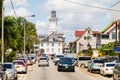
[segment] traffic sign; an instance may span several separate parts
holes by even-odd
[[[119,53],[120,53],[120,46],[115,46],[114,48],[114,52]]]

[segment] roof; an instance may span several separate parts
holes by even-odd
[[[113,22],[109,23],[101,32],[103,33],[110,28],[113,24]]]
[[[75,31],[75,36],[81,36],[85,33],[87,29],[86,28],[83,32],[83,30],[77,31]],[[93,34],[97,34],[101,32],[97,31],[93,31],[92,30]]]
[[[75,31],[75,35],[78,36],[79,36],[83,35],[85,31]]]

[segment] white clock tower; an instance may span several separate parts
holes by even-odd
[[[50,34],[54,32],[56,33],[57,31],[57,24],[58,18],[56,16],[56,11],[54,10],[52,11],[51,12],[51,17],[49,19],[49,26]]]

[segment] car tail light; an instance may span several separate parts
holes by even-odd
[[[109,70],[107,67],[105,70]]]
[[[25,67],[25,64],[22,64],[23,67]]]
[[[37,61],[40,62],[40,60]]]
[[[48,62],[48,61],[49,60],[45,61]]]

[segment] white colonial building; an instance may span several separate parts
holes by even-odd
[[[93,31],[89,28],[88,28],[84,30],[81,30],[75,31],[76,41],[76,53],[78,53],[80,51],[86,51],[89,47],[90,45],[92,49],[97,49],[95,48],[99,47],[100,44],[99,41],[100,43],[99,38],[99,31]]]
[[[57,21],[58,23],[58,18],[56,16],[56,11],[53,10],[51,13],[51,17],[49,19],[49,34],[47,35],[39,35],[40,41],[40,49],[44,50],[44,53],[47,54],[51,54],[55,53],[56,54],[63,53],[64,43],[65,38],[63,36],[64,34],[58,32]]]

